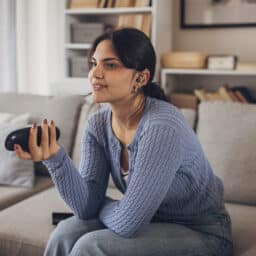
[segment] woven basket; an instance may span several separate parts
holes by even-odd
[[[206,55],[202,53],[198,52],[172,52],[168,53],[164,53],[161,57],[161,64],[163,68],[186,68],[201,69],[205,67],[206,59]]]

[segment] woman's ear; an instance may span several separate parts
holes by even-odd
[[[136,82],[139,83],[140,88],[141,87],[147,84],[150,78],[150,71],[147,69],[144,70],[138,74],[138,77],[136,78]]]

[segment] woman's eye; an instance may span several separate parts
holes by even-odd
[[[97,64],[97,63],[93,61],[89,61],[91,62],[89,63],[91,68],[96,66]]]
[[[114,63],[106,63],[106,66],[111,69],[116,68],[118,66]]]

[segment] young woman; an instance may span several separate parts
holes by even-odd
[[[44,160],[44,161],[61,196],[72,210],[75,216],[61,222],[50,237],[46,250],[44,255],[98,255],[118,255],[173,255],[178,256],[199,255],[231,255],[232,248],[231,227],[230,219],[224,207],[222,182],[214,174],[193,131],[188,125],[180,111],[167,101],[161,88],[152,82],[155,70],[156,56],[150,40],[139,30],[128,28],[106,33],[96,39],[91,49],[89,79],[92,87],[94,101],[99,103],[106,102],[110,104],[91,116],[85,128],[82,143],[82,153],[79,171],[77,171],[63,147],[56,142],[54,123],[49,123],[52,135],[48,145],[48,125],[45,119],[42,125],[43,137],[41,146],[36,145],[37,126],[32,127],[29,142],[31,154],[22,151],[21,146],[15,145],[16,154],[22,159]],[[110,174],[117,188],[124,194],[122,199],[118,201],[105,197]]]

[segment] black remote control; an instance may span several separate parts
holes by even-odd
[[[22,148],[25,151],[29,152],[28,145],[30,131],[31,127],[26,127],[14,131],[10,133],[7,137],[5,141],[5,146],[7,150],[12,151],[14,150],[14,144],[19,144]],[[38,126],[37,133],[37,141],[38,147],[41,143],[41,140],[42,130],[41,126]],[[60,136],[60,131],[58,127],[56,127],[56,140],[58,140]],[[49,135],[50,135],[50,127],[49,129]],[[49,136],[49,140],[50,140],[50,136]]]
[[[60,221],[68,218],[74,216],[74,214],[73,213],[59,212],[53,212],[52,215],[52,225],[57,225]]]

